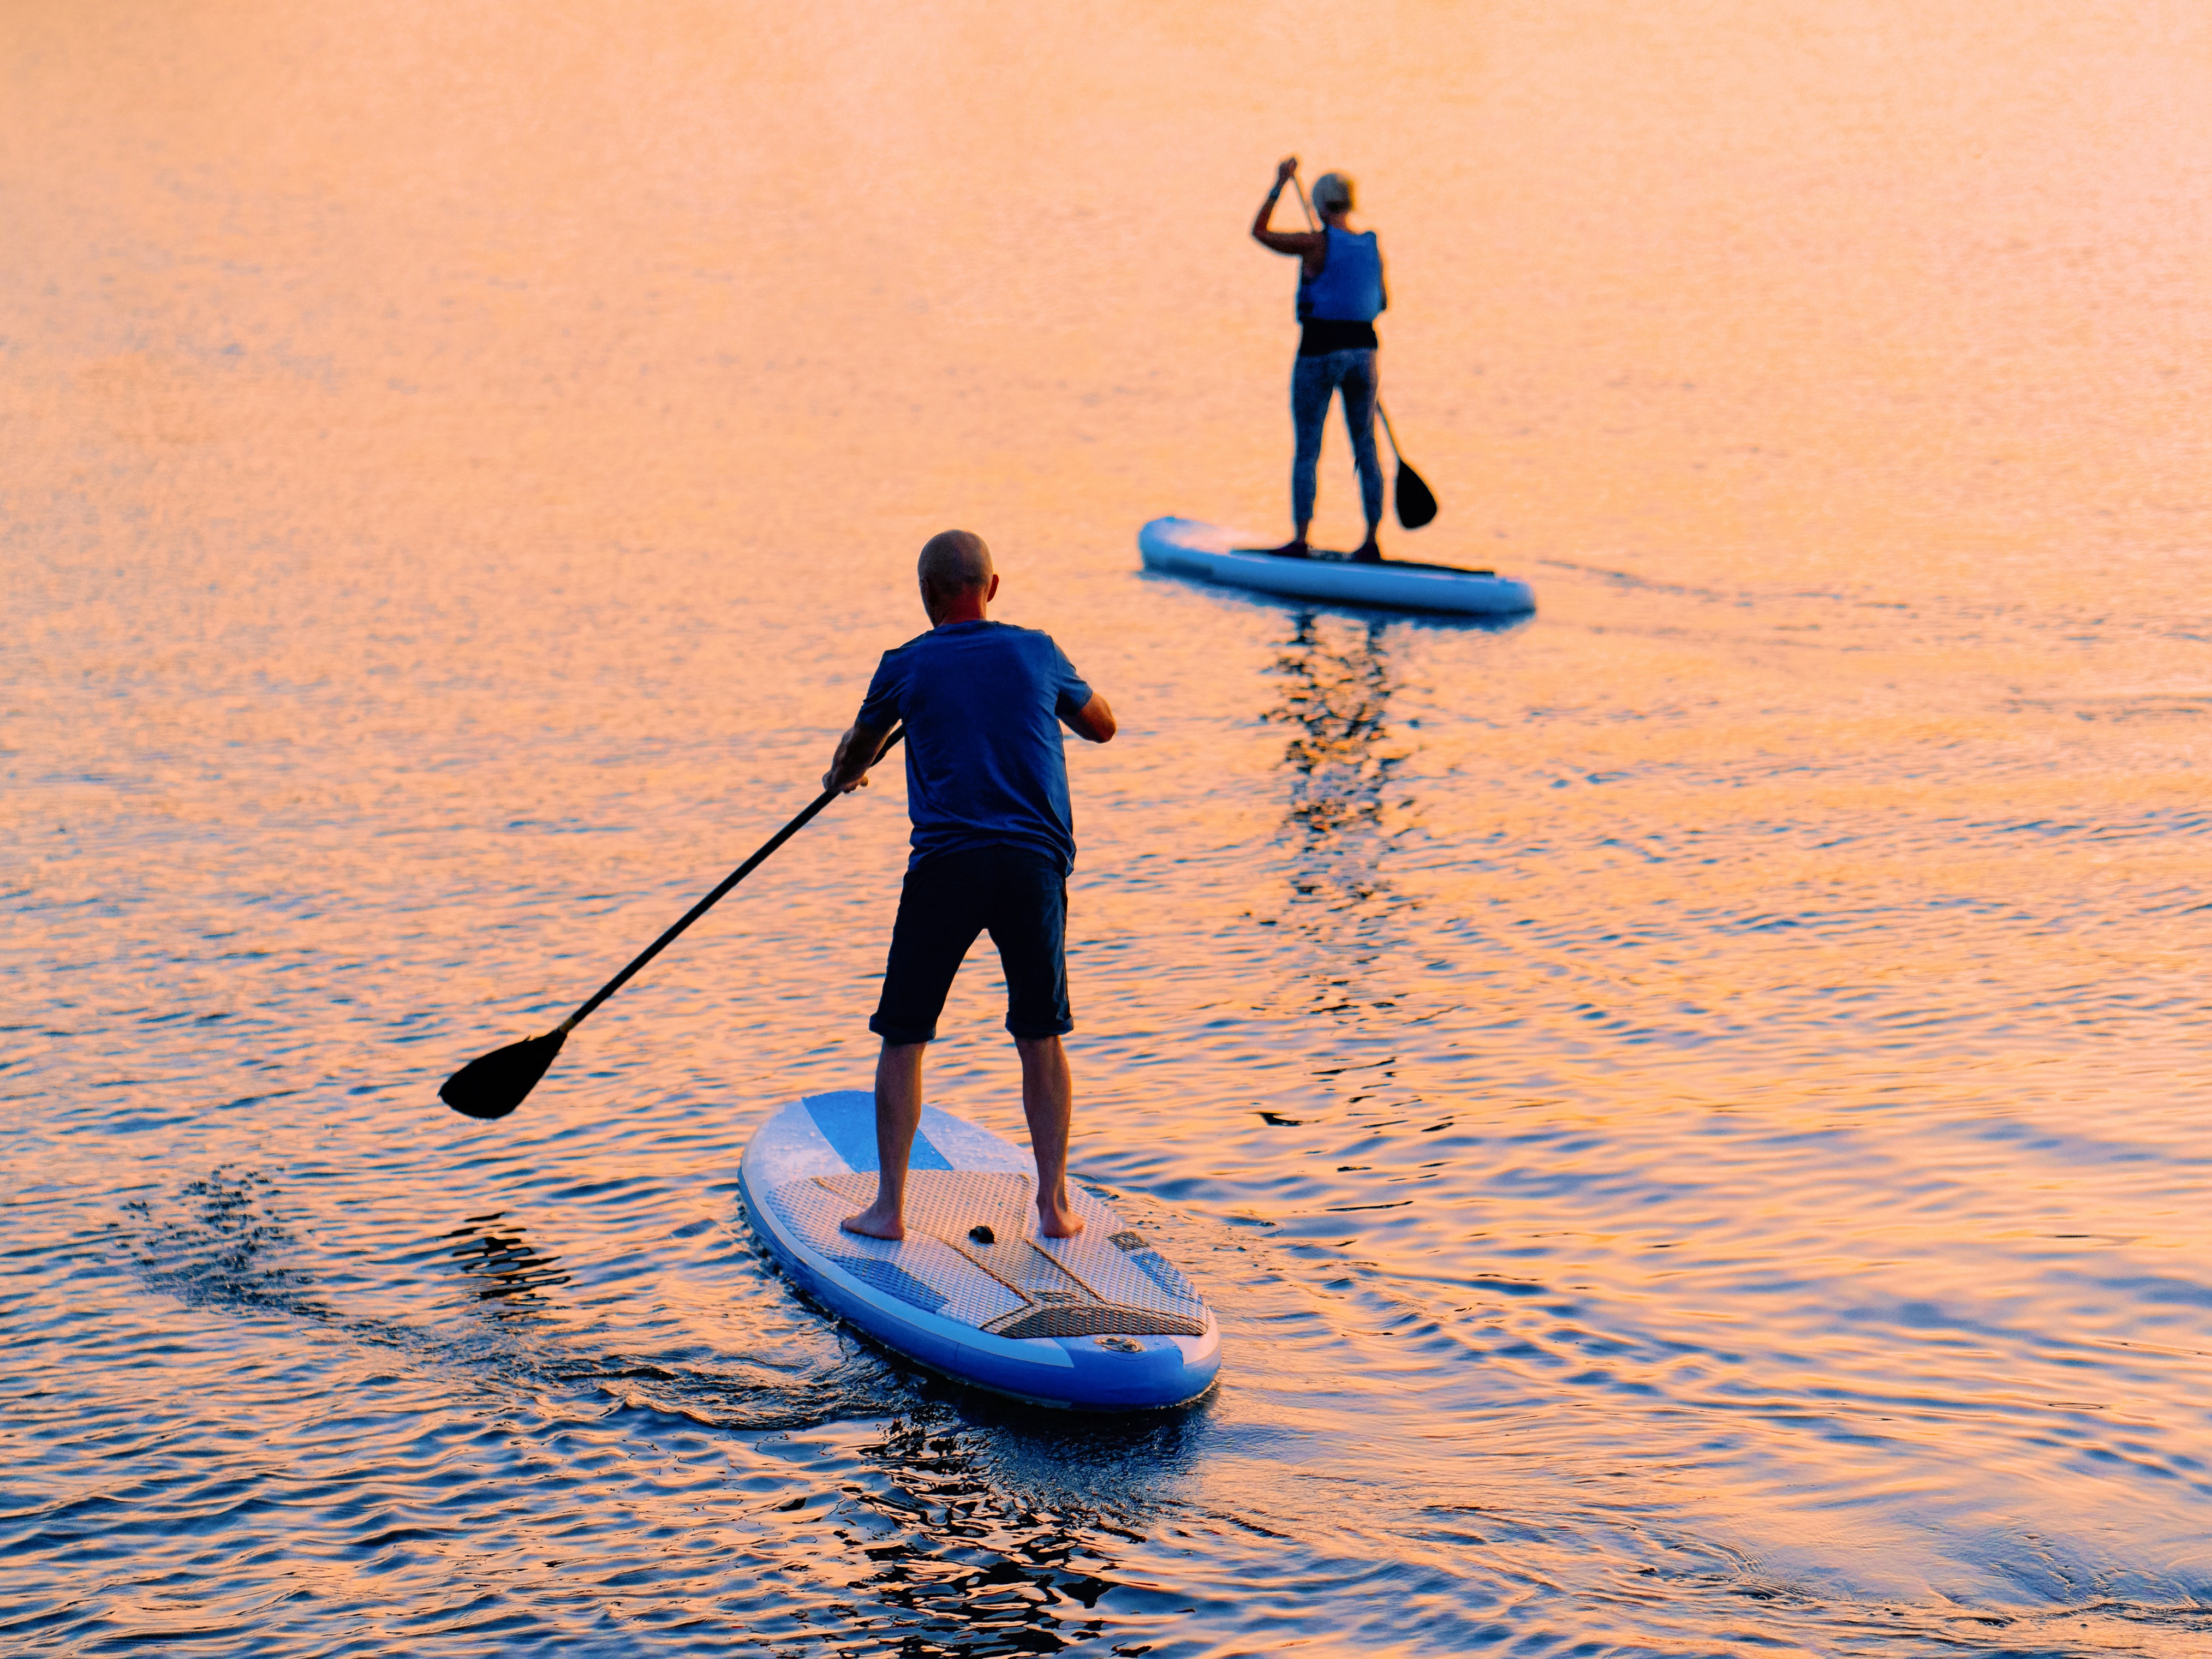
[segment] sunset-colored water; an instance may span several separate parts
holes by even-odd
[[[2203,7],[2095,0],[1180,5],[14,4],[0,8],[0,1649],[53,1654],[1411,1654],[2202,1656],[2212,1644],[2212,1072],[2202,946],[2212,914],[2212,24]],[[734,1197],[748,1133],[793,1094],[860,1085],[906,832],[898,777],[836,805],[588,1025],[514,1118],[476,1125],[434,1099],[463,1060],[554,1023],[808,799],[880,651],[920,630],[915,551],[955,523],[991,540],[1006,619],[1050,629],[1123,722],[1109,748],[1070,745],[1081,857],[1072,890],[1078,1175],[1166,1243],[1221,1316],[1224,1380],[1198,1407],[1141,1420],[1055,1416],[957,1392],[850,1340],[768,1271]],[[1286,536],[1291,269],[1244,235],[1279,155],[1352,173],[1389,264],[1384,395],[1443,514],[1385,550],[1527,577],[1540,611],[1493,628],[1307,610],[1139,574],[1137,526],[1176,512]],[[979,951],[957,989],[930,1075],[938,1103],[1020,1133],[995,960]],[[1340,425],[1324,455],[1319,538],[1358,532]]]

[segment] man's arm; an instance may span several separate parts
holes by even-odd
[[[1262,245],[1278,252],[1301,257],[1316,271],[1328,244],[1325,232],[1280,233],[1268,228],[1275,206],[1285,186],[1295,174],[1297,161],[1292,156],[1279,163],[1277,178],[1255,218],[1251,234]]]
[[[823,789],[847,793],[866,785],[866,771],[880,758],[890,728],[876,728],[857,720],[840,738],[829,770],[823,775]]]
[[[1079,736],[1092,743],[1103,744],[1112,740],[1118,729],[1117,723],[1109,705],[1103,696],[1094,693],[1086,704],[1078,710],[1063,717],[1069,726]]]

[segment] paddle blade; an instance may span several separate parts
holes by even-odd
[[[476,1119],[488,1121],[501,1118],[512,1112],[542,1078],[565,1042],[566,1032],[558,1030],[509,1045],[474,1060],[447,1079],[440,1091],[441,1098],[455,1111]]]
[[[1395,479],[1395,500],[1397,516],[1402,526],[1409,531],[1428,525],[1437,515],[1438,509],[1436,499],[1424,480],[1401,458]]]

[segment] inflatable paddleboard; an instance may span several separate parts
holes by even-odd
[[[1165,516],[1146,524],[1139,533],[1139,545],[1146,568],[1263,592],[1324,602],[1468,615],[1513,615],[1534,610],[1534,592],[1527,582],[1482,570],[1386,559],[1378,562],[1352,562],[1340,554],[1319,553],[1305,560],[1267,553],[1237,544],[1248,538],[1212,524]]]
[[[926,1107],[908,1168],[904,1240],[894,1243],[843,1232],[838,1223],[874,1200],[878,1170],[872,1094],[854,1090],[806,1097],[785,1106],[755,1133],[741,1158],[739,1189],[752,1225],[795,1283],[814,1300],[889,1348],[940,1374],[1036,1404],[1103,1409],[1172,1407],[1194,1399],[1212,1386],[1221,1358],[1218,1322],[1194,1286],[1137,1231],[1072,1181],[1068,1196],[1085,1227],[1074,1239],[1047,1239],[1037,1231],[1034,1164],[1028,1152],[988,1130],[934,1107]]]

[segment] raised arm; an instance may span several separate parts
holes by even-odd
[[[1263,246],[1280,253],[1301,257],[1311,270],[1317,271],[1327,248],[1326,233],[1313,231],[1292,233],[1276,232],[1268,228],[1274,208],[1284,189],[1297,172],[1297,157],[1288,157],[1279,163],[1277,177],[1256,215],[1252,228],[1252,236]]]
[[[1088,702],[1081,708],[1064,717],[1067,725],[1079,736],[1092,743],[1103,744],[1111,740],[1116,733],[1118,726],[1110,707],[1103,696],[1094,692]]]

